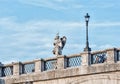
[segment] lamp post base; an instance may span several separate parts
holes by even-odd
[[[85,50],[83,51],[91,51],[91,48],[87,47],[83,49]]]

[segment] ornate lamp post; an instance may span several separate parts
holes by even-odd
[[[89,17],[88,12],[85,17],[86,27],[86,48],[85,46],[84,51],[91,51],[91,48],[89,48],[88,35],[88,24],[90,16]]]

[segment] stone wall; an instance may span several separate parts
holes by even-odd
[[[120,84],[120,75],[119,77],[120,73],[118,72],[109,72],[111,73],[107,73],[95,74],[87,75],[72,77],[57,79],[43,81],[35,82],[32,84]]]

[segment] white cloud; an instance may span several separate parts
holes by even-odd
[[[93,1],[89,4],[88,4],[87,8],[103,8],[101,9],[111,8],[115,6],[116,5],[118,4],[116,3],[115,3],[108,1],[103,1],[95,0]]]
[[[4,64],[8,64],[18,62],[20,61],[17,59],[10,60],[12,59],[4,61]]]
[[[26,4],[39,7],[47,8],[55,10],[68,10],[75,9],[79,9],[83,11],[87,10],[86,11],[88,10],[86,9],[90,9],[93,8],[91,9],[96,8],[102,8],[102,9],[115,7],[115,6],[120,4],[116,3],[115,3],[107,1],[102,1],[94,0],[90,2],[85,3],[87,2],[83,0],[79,1],[80,0],[19,0],[20,3]]]
[[[82,5],[77,3],[76,1],[70,0],[19,0],[19,2],[26,4],[27,4],[35,6],[43,7],[52,9],[57,10],[64,10],[74,8],[82,8],[83,6]]]
[[[103,49],[101,50],[109,48],[113,48],[114,46],[110,44],[107,44],[99,46],[99,49]]]
[[[109,27],[116,26],[120,26],[120,22],[98,22],[100,23],[96,22],[91,24],[89,24],[93,27]]]
[[[83,36],[79,36],[79,34],[77,34],[78,30],[80,34],[83,33],[82,29],[83,29],[85,25],[82,23],[78,22],[74,22],[56,21],[47,20],[41,21],[30,21],[23,23],[18,22],[14,19],[10,18],[0,18],[0,30],[4,33],[0,33],[0,48],[1,56],[0,60],[2,60],[4,61],[9,59],[9,60],[24,60],[22,59],[23,57],[25,61],[27,59],[29,59],[27,60],[36,58],[53,56],[52,52],[53,46],[53,41],[55,36],[59,29],[60,33],[60,36],[63,35],[67,36],[67,43],[63,52],[65,54],[79,53],[79,52],[84,50],[82,49],[86,46],[83,43],[83,41],[79,41],[79,39],[82,40]],[[115,26],[120,26],[120,22],[108,22],[104,23],[98,23],[90,24],[91,28],[93,27],[98,28],[102,28],[102,27],[106,28],[107,25],[108,27]],[[112,47],[111,45],[97,46],[99,45],[91,45],[90,44],[91,48],[97,49],[96,48],[102,49],[105,48]],[[10,59],[11,57],[14,59]],[[71,50],[71,52],[68,51]],[[94,28],[93,29],[94,32]]]

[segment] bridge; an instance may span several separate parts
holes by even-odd
[[[32,61],[22,62],[17,62],[9,64],[0,64],[0,84],[120,84],[120,48],[113,48],[109,49],[106,49],[106,50],[86,52],[86,51],[80,53],[67,56],[65,55],[60,55],[55,57],[44,59],[37,59]]]

